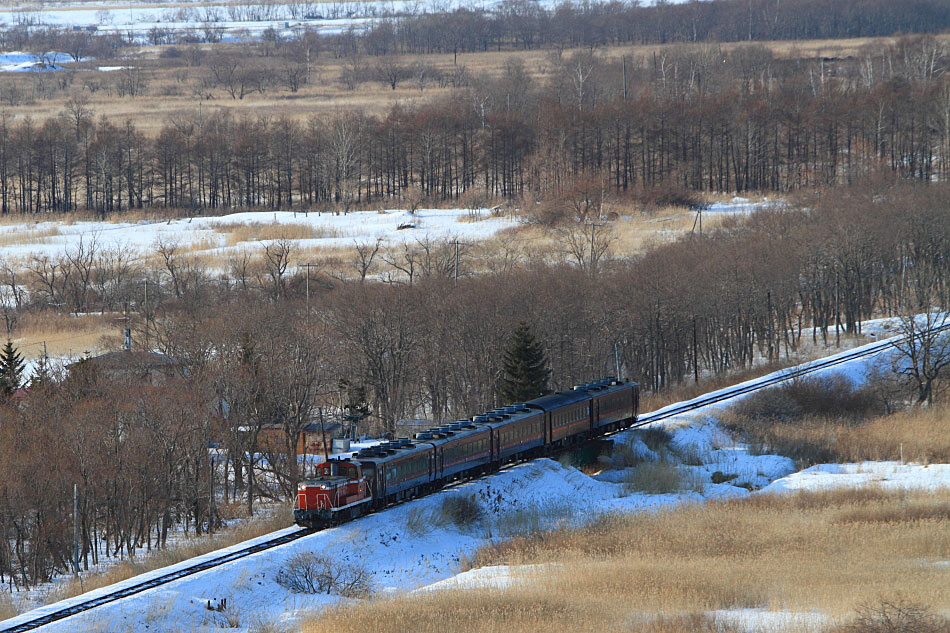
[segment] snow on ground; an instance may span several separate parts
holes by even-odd
[[[778,203],[765,198],[762,201],[754,202],[747,198],[737,197],[732,198],[729,202],[716,202],[703,209],[703,213],[751,213],[758,210],[775,207]]]
[[[42,58],[36,54],[23,52],[0,53],[0,72],[45,72],[64,69],[58,62],[71,61],[67,54],[61,53],[46,53]]]
[[[41,25],[78,30],[112,31],[124,34],[133,33],[142,44],[151,44],[146,36],[150,30],[193,31],[216,30],[230,37],[247,35],[258,38],[265,29],[274,29],[287,38],[302,29],[311,29],[324,34],[340,33],[351,27],[360,28],[380,19],[454,10],[460,8],[488,13],[502,5],[504,0],[434,0],[423,2],[412,0],[365,0],[302,5],[292,1],[254,4],[219,4],[194,1],[195,6],[189,6],[190,0],[170,8],[144,3],[128,3],[115,0],[103,0],[91,7],[87,4],[71,2],[47,3],[34,7],[0,8],[0,29],[19,24]],[[549,10],[554,9],[561,0],[539,0],[538,4]]]
[[[865,462],[854,464],[819,464],[774,481],[762,489],[763,493],[797,492],[832,488],[874,486],[890,490],[934,490],[940,488],[950,488],[950,464],[904,464],[894,461],[887,462]]]
[[[415,591],[422,592],[458,589],[484,589],[503,590],[519,583],[529,581],[553,566],[549,564],[537,564],[533,565],[506,565],[488,566],[469,570],[452,577],[430,584]]]
[[[460,572],[466,557],[493,540],[565,524],[577,524],[611,512],[638,512],[690,501],[817,489],[835,485],[875,485],[922,488],[950,487],[950,466],[883,463],[820,465],[797,473],[791,459],[773,455],[757,455],[723,431],[716,422],[717,411],[730,405],[730,400],[657,423],[673,436],[668,449],[687,475],[689,489],[673,494],[634,493],[624,482],[629,471],[615,468],[592,477],[551,459],[540,459],[441,492],[225,565],[96,609],[93,613],[75,616],[46,627],[48,631],[111,631],[138,630],[144,622],[152,630],[238,630],[252,626],[251,614],[266,621],[290,622],[339,599],[332,596],[292,594],[275,581],[287,560],[303,551],[330,556],[337,565],[358,565],[370,573],[375,591],[383,594],[427,588],[434,590],[461,586],[505,588],[544,570],[500,567]],[[713,612],[713,616],[753,630],[790,623],[819,627],[824,615],[751,610]],[[461,496],[471,499],[483,509],[481,519],[461,527],[442,517],[446,499]],[[818,372],[843,374],[860,383],[873,363],[889,362],[886,352]],[[659,457],[634,430],[617,435],[615,443],[645,461]],[[207,610],[208,600],[228,599],[225,612]],[[712,484],[712,474],[737,475],[728,483]],[[19,617],[28,620],[43,611],[62,608],[62,603]],[[174,568],[165,568],[150,575],[161,575]],[[122,584],[141,583],[142,576]],[[612,460],[619,462],[619,450]]]
[[[818,612],[808,612],[804,613],[785,611],[772,611],[757,608],[722,610],[708,612],[717,622],[752,633],[760,633],[764,631],[795,631],[799,633],[806,633],[822,631],[833,621],[828,615]]]
[[[288,224],[309,226],[319,238],[292,240],[297,247],[351,248],[357,243],[381,240],[389,244],[412,243],[416,240],[456,237],[472,241],[485,240],[501,230],[516,226],[518,221],[510,218],[492,216],[488,209],[480,211],[480,221],[469,221],[472,211],[465,209],[422,209],[412,213],[402,210],[366,211],[343,214],[309,212],[246,212],[214,217],[204,216],[165,221],[121,222],[84,221],[67,224],[53,221],[36,223],[16,223],[0,225],[0,241],[13,242],[12,237],[24,235],[21,241],[0,246],[0,258],[26,259],[34,255],[58,256],[67,250],[76,248],[82,240],[87,246],[94,238],[100,247],[131,249],[141,254],[153,249],[159,240],[178,244],[183,247],[195,247],[223,258],[240,252],[245,249],[253,251],[261,248],[261,241],[250,240],[228,246],[227,233],[218,230],[233,225],[259,226]]]

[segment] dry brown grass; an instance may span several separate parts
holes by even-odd
[[[320,239],[339,237],[339,233],[328,227],[316,227],[311,225],[299,223],[220,223],[214,225],[214,231],[227,234],[227,246],[233,246],[244,242],[257,243],[263,241],[286,239],[291,240]]]
[[[10,595],[0,590],[0,622],[7,619],[14,617],[20,613],[20,612],[15,605]]]
[[[13,335],[13,341],[23,356],[29,359],[42,357],[44,342],[47,347],[47,353],[52,357],[76,356],[99,350],[102,346],[104,337],[119,335],[124,322],[119,315],[86,315],[78,316],[61,314],[51,310],[24,313],[18,320]]]
[[[19,246],[31,244],[38,244],[45,243],[50,237],[54,237],[60,234],[59,226],[44,226],[41,228],[29,228],[22,230],[4,232],[0,232],[0,247],[13,246]]]
[[[950,608],[950,576],[936,563],[950,557],[950,490],[933,493],[887,493],[877,488],[784,496],[763,496],[641,514],[607,517],[581,529],[566,529],[517,539],[483,549],[475,556],[475,565],[557,563],[526,574],[526,581],[502,591],[451,591],[396,598],[332,610],[304,626],[303,631],[346,630],[401,631],[411,627],[413,631],[537,631],[571,631],[640,630],[642,615],[699,612],[720,609],[753,607],[799,611],[821,610],[832,616],[849,615],[859,604],[878,602],[882,596],[907,595],[938,610]]]
[[[78,579],[72,578],[56,586],[49,596],[49,603],[74,597],[93,590],[126,580],[143,573],[171,565],[255,538],[291,526],[292,522],[289,508],[281,506],[276,513],[259,516],[239,523],[233,527],[227,528],[214,535],[187,539],[164,550],[155,551],[136,560],[126,560],[102,572],[85,574]]]
[[[888,416],[878,417],[865,422],[833,417],[810,417],[786,422],[769,420],[753,421],[734,416],[728,419],[729,426],[754,442],[768,446],[773,450],[798,457],[806,464],[822,461],[854,462],[904,459],[925,464],[950,462],[950,411],[945,405],[926,409],[913,409]]]

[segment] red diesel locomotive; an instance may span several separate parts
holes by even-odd
[[[331,459],[317,467],[315,476],[300,483],[294,512],[295,522],[303,527],[320,528],[350,520],[394,502],[427,494],[454,480],[469,478],[496,470],[506,463],[549,454],[555,449],[576,444],[629,426],[636,422],[639,400],[639,389],[636,383],[608,378],[520,404],[512,405],[416,434],[413,439],[403,438],[361,450],[349,459]]]

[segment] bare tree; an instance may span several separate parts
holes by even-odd
[[[916,395],[918,405],[926,404],[931,405],[938,394],[935,392],[945,389],[940,380],[950,365],[950,334],[946,331],[950,322],[950,313],[928,311],[920,315],[906,315],[901,317],[899,323],[900,338],[892,344],[899,354],[895,362],[895,371],[903,376],[912,387]]]
[[[269,291],[274,301],[279,301],[283,296],[285,289],[285,276],[289,263],[291,253],[293,249],[293,242],[288,239],[282,238],[264,245],[264,265],[268,283],[261,282],[262,287],[269,286]]]
[[[596,273],[601,262],[608,254],[610,249],[616,238],[608,224],[600,222],[589,221],[582,223],[572,223],[558,227],[556,233],[570,259],[580,268],[592,275]]]
[[[372,69],[371,74],[375,80],[385,85],[389,85],[392,90],[396,90],[398,84],[414,76],[413,67],[400,63],[391,56],[388,55],[381,58]]]
[[[355,242],[356,257],[352,264],[356,271],[359,277],[360,283],[364,282],[376,259],[383,241],[381,237],[376,239],[375,243],[359,242]]]

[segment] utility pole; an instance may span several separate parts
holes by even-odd
[[[78,484],[74,482],[74,499],[73,508],[74,528],[73,532],[74,540],[73,554],[74,576],[78,577],[80,568],[79,565],[79,528],[78,505]]]
[[[623,84],[622,86],[623,100],[626,101],[627,99],[627,88],[626,65],[626,60],[625,56],[622,56],[622,80]]]
[[[619,381],[622,379],[621,372],[620,346],[620,342],[619,340],[615,342],[615,351],[616,373],[616,377]]]
[[[692,340],[694,372],[694,383],[698,383],[698,354],[697,331],[696,317],[694,315],[692,326]]]
[[[310,314],[310,268],[318,265],[309,262],[304,264],[300,264],[300,267],[306,268],[306,303],[308,318]]]
[[[454,277],[455,285],[457,286],[459,277],[460,257],[460,246],[467,244],[461,243],[457,238],[452,242],[455,247],[455,256]]]
[[[144,283],[145,288],[144,293],[145,324],[145,350],[146,352],[150,351],[149,340],[149,323],[148,300],[148,281],[147,276]]]
[[[324,421],[323,410],[321,406],[318,411],[320,423],[322,440],[324,450],[325,460],[327,462],[329,462],[329,455],[326,438]]]
[[[214,530],[215,502],[214,477],[215,462],[214,454],[209,451],[209,517],[208,530],[209,534],[213,534]]]
[[[836,339],[836,347],[840,348],[840,324],[839,289],[839,274],[836,270],[835,279],[835,317]]]

